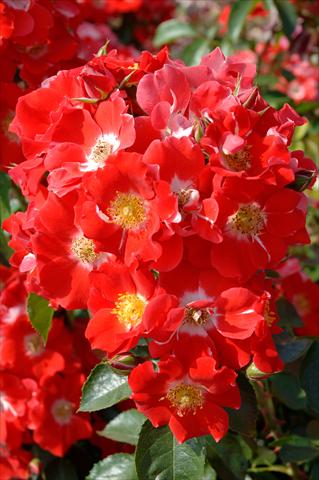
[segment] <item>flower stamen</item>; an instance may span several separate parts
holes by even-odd
[[[186,307],[185,312],[185,314],[183,322],[185,324],[189,324],[193,325],[200,326],[206,325],[210,318],[210,314],[208,310],[206,309],[198,309],[190,307]]]
[[[171,404],[176,410],[178,416],[182,417],[186,414],[191,412],[194,416],[198,409],[202,409],[204,404],[204,395],[203,391],[200,387],[192,385],[182,383],[170,389],[167,394],[166,397]]]
[[[95,251],[95,246],[94,241],[83,236],[73,240],[72,244],[71,249],[74,256],[83,263],[87,263],[89,264],[93,263],[98,259],[98,255]]]
[[[226,155],[223,156],[226,166],[231,170],[237,172],[244,171],[248,170],[251,166],[251,156],[249,151],[247,147],[242,150],[236,152],[232,154]]]
[[[264,308],[264,318],[268,326],[270,327],[276,322],[277,318],[277,316],[275,312],[270,309],[270,303],[268,299],[265,303]]]
[[[142,226],[146,219],[146,213],[144,203],[142,199],[138,195],[131,193],[126,193],[118,192],[114,200],[110,202],[110,206],[106,212],[111,216],[113,222],[118,225],[125,229],[135,229]]]
[[[103,138],[100,138],[97,142],[93,147],[88,157],[88,160],[102,167],[105,165],[105,162],[109,156],[113,153],[113,150],[114,146]]]
[[[232,217],[231,222],[231,226],[234,231],[241,234],[248,235],[258,235],[265,225],[265,219],[260,207],[254,204],[245,204],[240,207],[236,214]]]
[[[142,297],[137,294],[126,293],[124,294],[119,294],[117,302],[115,303],[115,307],[111,312],[116,315],[120,323],[128,329],[137,326],[141,322],[144,312],[146,305],[146,301]]]

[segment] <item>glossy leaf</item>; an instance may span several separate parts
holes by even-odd
[[[202,57],[208,53],[209,53],[210,49],[209,43],[207,39],[203,38],[198,38],[191,42],[183,51],[181,56],[185,63],[190,66],[199,64]]]
[[[13,251],[8,245],[8,237],[0,227],[0,263],[8,267],[10,266],[9,261],[8,261],[13,252]]]
[[[233,4],[231,10],[228,25],[228,30],[230,38],[234,41],[237,41],[239,38],[245,22],[247,16],[255,4],[255,0],[246,0],[244,1],[240,0],[236,0]]]
[[[304,338],[300,338],[292,336],[286,332],[281,333],[273,337],[279,354],[284,363],[289,363],[293,362],[304,355],[310,347],[312,342],[311,340]]]
[[[280,318],[279,326],[283,328],[291,329],[297,327],[302,327],[303,325],[301,318],[293,304],[284,298],[280,298],[276,303],[276,307],[278,314]]]
[[[2,222],[9,216],[11,212],[9,195],[10,193],[11,182],[10,178],[6,173],[2,172],[0,172],[0,225],[2,225]]]
[[[244,375],[239,375],[237,382],[240,389],[241,399],[241,406],[239,410],[227,409],[229,416],[229,428],[241,434],[249,436],[254,436],[256,431],[256,422],[258,410],[257,407],[257,403],[255,393],[253,388],[248,380]]]
[[[134,456],[129,454],[120,453],[111,455],[94,465],[94,466],[85,480],[138,480],[136,472],[134,460]]]
[[[300,447],[289,445],[284,445],[280,452],[280,457],[283,463],[294,462],[304,462],[309,461],[319,456],[319,449],[312,447]]]
[[[101,431],[97,433],[102,436],[108,438],[115,441],[136,445],[138,441],[140,431],[144,422],[145,422],[146,418],[143,414],[139,412],[135,409],[131,409],[123,412],[118,415],[106,425],[106,427]]]
[[[311,472],[309,479],[310,480],[318,480],[319,476],[319,461],[312,465]]]
[[[34,293],[30,293],[28,297],[27,304],[27,309],[30,320],[32,325],[41,336],[45,344],[46,343],[51,326],[54,311],[49,305],[49,301],[43,298],[44,297],[39,296]]]
[[[110,407],[123,400],[129,397],[131,392],[130,388],[128,384],[127,377],[116,374],[106,363],[102,362],[93,369],[86,381],[82,389],[82,396],[79,411],[83,411],[90,412],[99,410]]]
[[[297,22],[297,17],[294,5],[286,0],[274,0],[275,5],[278,11],[280,18],[282,22],[283,30],[288,38],[292,35],[295,30]]]
[[[139,480],[203,480],[205,462],[204,449],[200,448],[196,451],[192,448],[188,442],[179,445],[168,427],[154,428],[148,420],[142,428],[137,446],[136,455],[136,467]]]
[[[273,394],[282,402],[288,407],[294,410],[300,410],[306,408],[306,404],[307,404],[305,391],[301,387],[300,382],[297,376],[292,375],[288,373],[279,373],[272,376],[271,379],[271,389]]]
[[[175,19],[170,19],[160,24],[156,31],[153,41],[154,47],[159,47],[165,44],[171,43],[180,38],[194,38],[197,34],[193,27],[187,23],[181,22]]]
[[[70,460],[65,459],[61,458],[57,458],[50,462],[45,469],[45,476],[46,480],[78,480],[79,478],[73,465]]]
[[[315,341],[310,349],[307,354],[303,362],[301,370],[301,377],[300,375],[301,385],[306,393],[307,403],[311,410],[319,414],[319,341]]]
[[[276,453],[275,455],[274,451],[269,448],[263,447],[258,447],[257,453],[257,457],[255,458],[254,459],[252,465],[255,467],[261,465],[271,465],[275,463],[277,458]]]
[[[212,468],[207,462],[205,466],[203,480],[215,480],[217,479],[217,475],[213,468]]]
[[[317,447],[316,442],[316,441],[308,437],[303,436],[294,434],[290,434],[292,435],[287,435],[283,436],[277,440],[271,442],[271,446],[273,447],[289,445],[296,447]]]
[[[216,443],[211,436],[206,437],[207,458],[219,477],[224,480],[244,480],[245,478],[248,467],[248,461],[251,456],[251,451],[241,442],[240,438],[229,434],[218,443]]]

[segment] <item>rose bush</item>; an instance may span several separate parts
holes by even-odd
[[[99,32],[101,27],[92,18],[103,10],[104,19],[135,12],[137,27],[142,18],[147,19],[152,10],[138,2],[110,2],[107,8],[92,7],[90,3],[56,2],[54,8],[39,0],[18,6],[5,1],[1,12],[3,25],[2,46],[6,54],[12,50],[12,71],[17,70],[26,90],[15,92],[13,76],[7,79],[13,92],[3,110],[6,123],[3,166],[1,200],[3,258],[1,304],[1,466],[3,478],[83,478],[94,464],[87,479],[149,480],[177,478],[212,479],[276,478],[276,474],[301,479],[318,472],[318,398],[315,381],[319,345],[309,337],[318,337],[318,290],[315,265],[302,272],[304,258],[316,254],[308,245],[316,232],[311,215],[308,230],[306,224],[308,208],[317,205],[305,191],[314,187],[317,169],[312,159],[295,145],[295,139],[307,120],[289,104],[273,105],[258,87],[255,62],[244,50],[225,56],[219,47],[203,54],[195,66],[173,58],[166,47],[157,52],[105,47],[90,59],[81,55],[80,22],[87,18]],[[61,50],[54,34],[59,24],[75,45],[68,59],[43,60],[45,67],[28,74],[31,47],[41,44],[46,51]],[[232,18],[242,19],[242,8],[234,1],[225,25],[234,37]],[[158,27],[155,43],[170,43],[167,26],[176,20],[169,20]],[[248,21],[268,14],[266,9],[251,5]],[[287,407],[301,412],[304,423],[298,424]],[[171,2],[163,5],[162,17],[173,13]],[[277,6],[283,22],[286,10]],[[43,27],[36,27],[40,14]],[[16,101],[15,115],[10,112]]]

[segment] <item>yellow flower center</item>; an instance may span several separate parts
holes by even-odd
[[[228,155],[224,155],[224,160],[226,164],[227,167],[233,171],[237,172],[241,171],[245,171],[249,169],[251,165],[251,158],[249,150],[247,148],[243,148],[245,149],[236,152],[236,153]]]
[[[146,305],[146,301],[137,294],[124,293],[126,294],[119,294],[117,302],[115,303],[115,307],[111,312],[116,315],[120,323],[129,329],[136,326],[141,322],[144,312]]]
[[[44,351],[44,345],[42,340],[40,336],[36,333],[32,333],[30,334],[25,336],[24,339],[24,348],[27,356],[32,357],[39,355]]]
[[[58,399],[60,400],[57,400],[53,403],[51,411],[56,422],[60,424],[60,425],[64,425],[69,423],[73,414],[73,407],[72,403],[67,400],[62,399]]]
[[[79,260],[83,263],[94,263],[98,257],[98,255],[95,251],[95,245],[93,240],[83,236],[73,240],[71,248],[72,252],[78,260]]]
[[[99,139],[95,145],[93,147],[88,158],[92,161],[101,166],[104,166],[105,162],[105,161],[113,152],[113,145],[106,141],[107,140]]]
[[[231,221],[232,228],[237,232],[243,234],[257,235],[264,227],[265,223],[264,216],[259,206],[253,204],[247,205],[242,205],[234,216]]]
[[[185,315],[183,323],[185,324],[189,324],[199,326],[205,325],[208,321],[210,317],[210,312],[206,309],[197,309],[189,307],[186,307],[185,311]]]
[[[114,223],[120,226],[124,229],[135,229],[141,226],[145,222],[146,218],[146,213],[144,203],[142,199],[135,194],[131,193],[123,193],[119,192],[113,201],[111,201],[110,206],[106,212],[111,216]]]
[[[181,208],[189,201],[191,194],[191,190],[183,189],[178,192],[178,204],[179,208]]]
[[[275,322],[277,318],[275,312],[270,310],[270,303],[268,300],[265,302],[264,309],[264,318],[268,326],[271,327]]]
[[[181,417],[190,412],[194,415],[196,414],[198,407],[199,409],[203,408],[204,400],[203,390],[199,387],[192,385],[182,383],[170,389],[167,394],[166,397],[174,408],[176,409],[177,415]]]

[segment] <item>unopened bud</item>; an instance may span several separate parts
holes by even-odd
[[[29,469],[30,473],[32,476],[37,475],[37,476],[40,475],[41,469],[41,463],[40,459],[36,458],[33,458],[29,464]]]
[[[196,142],[200,142],[201,138],[203,137],[204,131],[202,126],[199,121],[197,121],[194,126],[194,135]]]
[[[257,368],[255,364],[252,362],[248,367],[246,370],[246,376],[251,380],[260,380],[265,379],[272,375],[275,372],[269,373],[263,372]]]
[[[130,354],[119,354],[108,360],[108,363],[112,370],[116,373],[120,375],[129,375],[129,374],[138,363],[137,358]]]
[[[302,192],[311,186],[312,186],[316,177],[316,172],[312,170],[307,170],[303,169],[305,170],[298,170],[295,174],[295,181],[288,185],[288,187],[296,191],[301,192]]]

